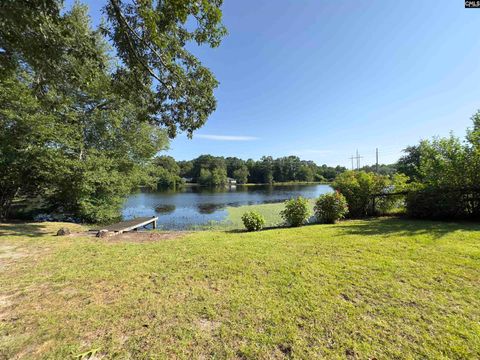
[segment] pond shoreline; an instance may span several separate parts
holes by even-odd
[[[261,206],[260,209],[270,212],[267,208],[276,210],[271,214],[272,221],[276,224],[278,219],[277,209],[284,201],[294,197],[302,196],[309,199],[316,198],[322,194],[333,191],[329,185],[317,183],[313,184],[301,184],[287,185],[283,184],[267,185],[241,185],[222,188],[211,188],[199,186],[188,186],[181,189],[158,192],[152,191],[141,191],[131,195],[126,202],[122,212],[123,218],[127,220],[135,217],[150,216],[159,216],[158,225],[160,229],[169,230],[181,230],[203,228],[219,228],[225,228],[225,224],[230,221],[231,209],[242,208],[246,206]],[[237,223],[237,217],[233,223]]]
[[[234,186],[278,186],[299,185],[330,185],[334,182],[275,182],[273,183],[251,183],[239,184],[241,183],[233,184],[229,184],[225,185],[225,187]],[[185,183],[184,186],[196,186],[206,188],[216,188],[205,185],[202,185],[197,183],[193,183],[189,182],[191,183]],[[222,189],[222,186],[217,187]]]

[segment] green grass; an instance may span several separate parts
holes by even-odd
[[[242,229],[244,228],[241,216],[248,211],[255,211],[263,215],[266,221],[265,227],[277,227],[282,225],[284,221],[281,219],[280,212],[286,207],[282,201],[281,203],[274,203],[254,205],[248,205],[236,207],[227,207],[228,216],[226,220],[218,224],[216,228],[229,229]],[[315,199],[309,199],[310,210],[313,216],[313,210]]]
[[[96,357],[125,359],[168,358],[198,359],[202,358],[263,359],[287,358],[364,359],[472,359],[480,357],[480,225],[385,219],[350,221],[332,225],[315,225],[292,229],[277,229],[253,233],[210,231],[195,232],[176,239],[145,243],[123,242],[92,238],[51,236],[60,224],[0,225],[0,358],[36,358],[67,359],[91,350],[97,351]]]

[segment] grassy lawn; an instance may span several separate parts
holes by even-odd
[[[394,358],[467,359],[480,358],[480,225],[385,219],[366,221],[349,221],[334,225],[316,225],[293,229],[279,229],[253,233],[210,231],[193,232],[175,239],[152,242],[114,241],[93,238],[52,236],[60,224],[0,224],[0,358],[40,358],[67,359],[92,350],[96,351],[96,358],[178,358],[193,359],[210,358],[273,359],[277,358],[376,359]]]
[[[244,226],[241,217],[246,211],[255,211],[263,215],[266,221],[266,227],[277,227],[283,224],[283,221],[279,213],[285,208],[284,201],[279,203],[274,203],[253,205],[249,205],[234,207],[227,207],[228,217],[224,222],[220,222],[216,227],[223,229],[244,229]],[[309,204],[311,213],[313,216],[313,210],[315,199],[309,199]]]

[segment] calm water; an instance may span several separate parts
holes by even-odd
[[[213,221],[221,221],[226,219],[227,215],[226,207],[277,202],[281,202],[290,198],[300,196],[308,198],[313,198],[333,190],[327,185],[280,185],[270,186],[266,185],[250,186],[239,186],[222,189],[209,189],[198,187],[186,187],[179,191],[149,192],[139,192],[131,195],[124,205],[123,214],[124,220],[140,216],[159,216],[158,226],[163,229],[186,229],[207,224]]]

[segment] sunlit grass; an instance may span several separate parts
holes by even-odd
[[[286,207],[282,201],[281,203],[275,203],[252,205],[248,205],[236,207],[227,207],[228,217],[223,223],[218,224],[217,228],[236,229],[242,229],[244,228],[241,217],[246,211],[255,211],[263,215],[266,221],[265,227],[275,227],[282,226],[284,222],[279,213]],[[309,204],[311,213],[313,216],[313,208],[315,199],[309,199]]]
[[[292,229],[276,229],[253,233],[237,233],[210,231],[190,233],[181,238],[148,243],[112,242],[104,239],[52,236],[61,224],[0,225],[0,289],[0,359],[17,357],[64,359],[93,350],[98,358],[245,358],[336,358],[383,359],[390,358],[467,359],[480,358],[480,225],[385,219],[366,221],[349,221],[334,225],[315,225]]]

